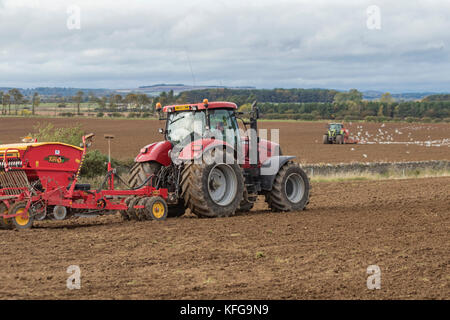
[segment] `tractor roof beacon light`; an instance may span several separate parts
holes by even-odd
[[[205,106],[206,114],[206,125],[205,130],[208,131],[209,131],[211,126],[210,121],[209,113],[208,106],[209,108],[209,103],[208,99],[204,99],[203,102],[204,108]]]

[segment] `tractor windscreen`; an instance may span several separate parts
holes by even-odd
[[[330,126],[330,130],[333,131],[335,131],[340,132],[342,128],[342,125],[338,124],[331,124]]]
[[[175,144],[178,144],[184,140],[193,133],[202,136],[205,129],[206,123],[205,112],[190,112],[185,112],[173,113],[169,115],[167,126],[167,136],[168,140]]]

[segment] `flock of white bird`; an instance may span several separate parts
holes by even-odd
[[[429,147],[450,147],[450,138],[446,138],[431,140],[431,136],[427,136],[429,140],[421,141],[416,140],[412,137],[413,131],[424,130],[430,131],[436,128],[429,126],[426,127],[422,126],[408,126],[401,128],[397,128],[393,131],[388,131],[385,124],[381,124],[375,133],[370,133],[365,129],[363,125],[357,125],[356,129],[356,138],[360,144],[391,144],[414,145]]]

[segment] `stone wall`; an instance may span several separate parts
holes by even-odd
[[[450,161],[444,160],[442,161],[431,161],[405,162],[365,163],[327,164],[302,165],[302,167],[309,176],[319,175],[323,176],[341,174],[359,174],[363,173],[380,174],[385,174],[389,172],[395,172],[404,173],[417,170],[431,170],[435,171],[450,170]]]

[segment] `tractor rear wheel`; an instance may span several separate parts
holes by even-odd
[[[266,201],[273,212],[280,212],[299,211],[304,210],[309,202],[310,183],[306,174],[297,163],[289,162],[281,168],[276,177],[271,191],[266,196]]]
[[[324,135],[323,138],[323,144],[329,144],[330,143],[328,137],[328,135]]]
[[[15,228],[11,219],[5,219],[7,218],[0,217],[0,229],[7,229],[9,230]],[[0,205],[0,215],[7,215],[8,213],[8,208],[5,203],[1,202]]]
[[[191,163],[187,163],[183,169],[181,182],[182,194],[186,207],[190,208],[193,213],[200,217],[226,217],[234,215],[242,200],[244,189],[244,180],[241,168],[236,163],[232,164],[218,163],[208,164],[203,160],[202,164]]]

